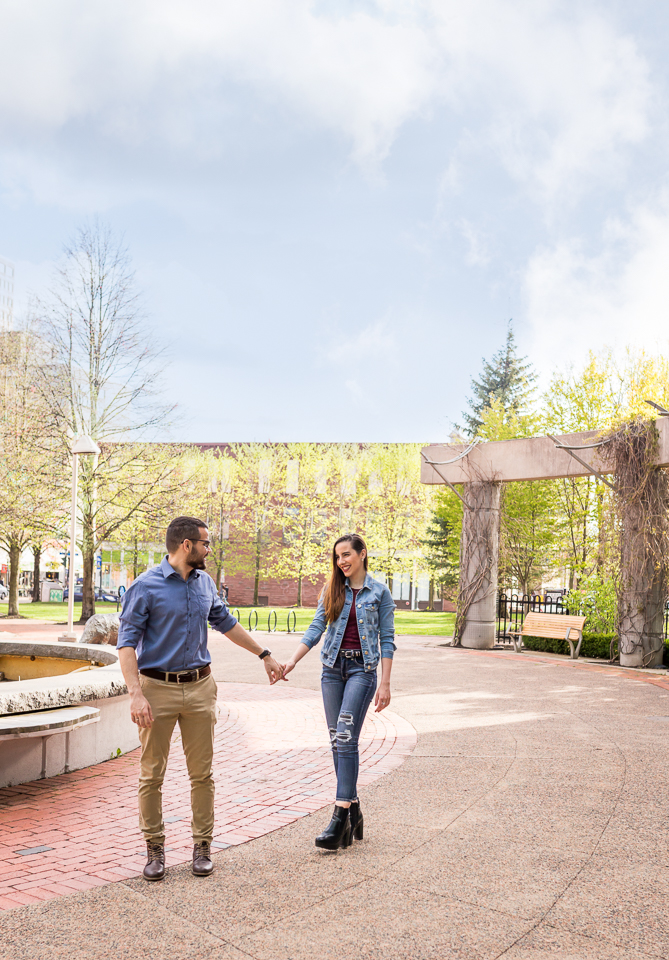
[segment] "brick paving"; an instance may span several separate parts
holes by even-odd
[[[136,793],[140,750],[136,750],[122,757],[64,775],[0,790],[0,910],[10,909],[139,875],[145,862],[143,841],[138,825]],[[215,737],[216,821],[213,849],[240,844],[269,833],[331,803],[335,781],[320,695],[313,690],[242,683],[219,683],[220,714]],[[368,784],[399,766],[415,747],[416,735],[411,723],[388,711],[369,715],[362,732],[360,786]],[[188,776],[177,730],[163,790],[167,865],[188,862],[192,853]]]

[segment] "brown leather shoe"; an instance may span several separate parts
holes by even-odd
[[[165,876],[165,852],[164,845],[147,841],[147,863],[143,871],[144,878],[150,881],[156,881],[163,880]]]
[[[213,864],[210,853],[210,843],[206,841],[194,844],[193,853],[192,871],[195,876],[209,876],[213,871]]]

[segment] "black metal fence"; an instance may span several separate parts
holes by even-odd
[[[556,614],[565,614],[569,613],[564,597],[560,596],[543,598],[539,595],[528,595],[508,594],[504,591],[499,591],[497,601],[497,641],[503,643],[511,643],[511,633],[519,632],[525,615],[529,612]],[[669,599],[665,602],[664,615],[664,640],[669,642]]]
[[[513,593],[509,595],[504,591],[499,591],[497,601],[497,642],[511,643],[511,634],[520,632],[523,621],[527,613],[532,612],[552,614],[568,614],[569,612],[561,596],[545,598],[539,595],[521,595]]]

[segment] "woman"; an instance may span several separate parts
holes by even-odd
[[[350,845],[352,838],[363,840],[363,818],[357,794],[359,759],[358,740],[368,708],[376,690],[378,662],[382,665],[381,681],[375,698],[376,712],[383,710],[390,703],[390,679],[394,650],[394,604],[388,588],[367,574],[368,559],[365,541],[356,534],[345,534],[334,543],[331,574],[320,598],[315,617],[285,668],[285,678],[326,632],[321,657],[323,667],[321,685],[337,780],[337,790],[334,811],[330,825],[315,839],[316,846],[332,850]]]

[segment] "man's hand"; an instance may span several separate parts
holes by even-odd
[[[130,703],[131,719],[141,728],[147,728],[151,726],[153,722],[153,718],[151,708],[141,689],[131,695]]]
[[[285,667],[274,659],[270,654],[263,659],[263,663],[267,672],[270,684],[271,685],[275,683],[283,677]]]

